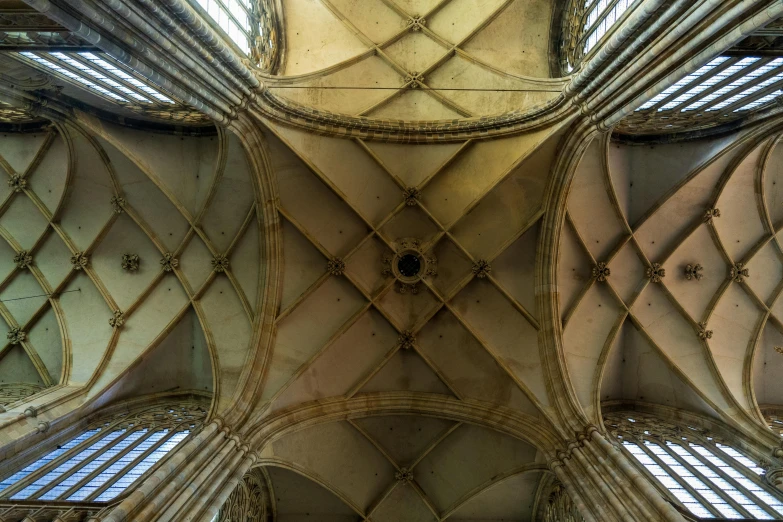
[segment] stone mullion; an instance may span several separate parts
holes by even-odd
[[[768,72],[741,84],[733,87],[727,92],[702,105],[696,110],[702,112],[710,111],[711,108],[727,100],[753,85],[754,82],[762,82],[767,79],[771,78],[781,73],[779,65]],[[711,86],[706,90],[698,94],[699,98],[705,97],[717,92],[720,88],[727,87],[732,83],[741,79],[747,75],[770,63],[773,59],[769,57],[759,60],[740,69],[737,73],[715,85]],[[721,109],[713,109],[727,112],[738,103],[745,104],[746,97]],[[779,81],[771,85],[779,85]]]
[[[152,445],[146,450],[116,473],[102,485],[99,487],[84,500],[86,502],[95,502],[98,497],[127,473],[133,469],[152,453],[156,451],[179,432],[175,429],[169,428],[167,434],[160,438],[160,440]],[[135,485],[139,483],[149,472],[153,467],[155,462],[147,471],[126,488],[127,491],[132,491]],[[162,458],[166,457],[165,453]]]
[[[577,48],[584,48],[586,41],[598,27],[602,21],[606,19],[609,13],[617,4],[620,0],[612,0],[610,5],[606,6],[603,11],[603,12],[598,15],[595,22],[589,27],[583,31],[583,35],[577,40]],[[593,0],[591,7],[584,10],[582,21],[582,26],[593,9],[597,9],[598,0]],[[600,42],[600,37],[596,43]]]
[[[732,477],[727,474],[716,466],[700,453],[688,447],[685,447],[691,455],[708,467],[720,477],[728,482],[747,498],[769,514],[774,517],[779,517],[778,513]],[[764,484],[759,481],[757,477],[749,476],[743,471],[744,467],[737,461],[738,466],[731,466],[735,469],[740,467],[739,471],[750,480],[757,483],[763,489],[765,489]],[[732,459],[728,461],[714,451],[714,449],[705,444],[700,444],[717,458],[727,464],[731,462],[737,462]],[[753,518],[749,514],[747,518]],[[743,508],[742,513],[746,512]]]
[[[97,476],[143,442],[155,432],[148,427],[147,433],[142,433],[141,436],[127,446],[124,450],[108,459],[101,465],[57,497],[64,500],[86,485]],[[84,461],[77,467],[73,468],[58,481],[59,484],[65,479],[84,467],[102,454],[142,430],[138,429],[133,429],[126,432],[107,445],[103,447]]]
[[[84,450],[107,435],[108,431],[100,431],[85,440],[45,465],[30,474],[11,486],[2,491],[4,497],[10,497],[28,486],[69,460],[77,454]],[[40,492],[36,492],[36,497],[44,493],[56,485],[56,483],[52,483],[43,487]],[[49,448],[49,451],[42,451],[31,464],[51,452],[55,448]],[[27,466],[21,466],[19,470],[23,469]],[[15,474],[11,471],[10,475]]]
[[[683,86],[661,100],[651,107],[644,110],[652,113],[681,95],[696,87],[701,83],[719,74],[729,67],[736,64],[741,59],[736,57],[729,59],[712,69],[706,74],[698,77]],[[689,104],[695,103],[703,95],[707,95],[714,90],[712,86],[670,110],[675,110],[681,105],[686,103]],[[734,80],[737,73],[724,80],[715,85],[722,86]],[[741,73],[744,69],[738,71]]]
[[[686,468],[689,472],[700,480],[723,499],[728,504],[748,519],[753,517],[735,501],[716,486],[714,488],[709,486],[714,486],[711,481],[667,446],[666,442],[661,442],[655,441],[655,443],[665,451],[681,465]],[[698,499],[705,507],[719,517],[724,517],[717,508],[699,494]],[[679,476],[666,464],[667,471],[673,476]],[[692,456],[695,453],[686,447]],[[656,456],[654,456],[657,461],[661,460]],[[645,446],[645,450],[652,454]],[[683,482],[686,479],[682,478]]]
[[[664,469],[671,479],[675,481],[698,501],[704,507],[714,515],[718,516],[722,516],[712,504],[708,501],[682,477],[675,472],[656,455],[647,448],[643,440],[633,440],[634,443],[644,451],[646,455],[650,458],[659,466]],[[643,467],[645,472],[648,473],[652,480],[656,482],[658,481],[652,474],[642,463],[638,464]],[[687,510],[680,500],[673,496],[672,500],[682,508]],[[747,515],[747,512],[739,511],[745,515]]]

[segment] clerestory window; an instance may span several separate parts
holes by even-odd
[[[98,420],[66,442],[46,449],[38,458],[23,464],[0,480],[0,498],[15,500],[67,501],[105,502],[114,499],[130,487],[140,482],[143,476],[169,453],[186,439],[188,435],[202,426],[206,413],[200,405],[187,403],[169,407],[149,407]]]
[[[242,52],[249,56],[255,39],[253,28],[255,24],[253,20],[251,0],[194,0],[202,9]]]
[[[638,0],[571,0],[570,4],[565,11],[562,27],[561,65],[565,73],[569,73],[578,66],[582,59],[593,49],[609,31]]]
[[[764,470],[746,455],[727,443],[719,441],[704,431],[694,427],[673,425],[651,416],[635,413],[628,415],[614,413],[604,417],[607,429],[621,440],[622,447],[671,495],[673,501],[700,518],[778,520],[783,519],[783,505],[778,492],[766,484],[763,479]]]
[[[637,111],[646,111],[692,113],[707,113],[720,111],[721,114],[729,114],[756,109],[773,101],[783,93],[783,58],[756,56],[737,57],[721,56],[714,59],[693,73],[683,78],[638,108]]]

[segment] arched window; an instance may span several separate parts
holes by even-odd
[[[662,488],[668,491],[674,502],[700,518],[751,519],[771,520],[783,518],[783,502],[777,497],[778,493],[763,481],[764,470],[738,450],[712,436],[704,430],[690,426],[678,426],[649,415],[634,412],[629,414],[615,413],[605,415],[605,424],[610,433],[618,438],[623,446],[637,462],[647,470]]]
[[[234,43],[242,51],[249,56],[255,36],[253,29],[255,25],[252,6],[252,0],[194,0],[214,22]]]
[[[561,65],[564,73],[569,73],[579,65],[584,57],[592,50],[610,29],[637,0],[571,0],[564,14],[562,26]]]
[[[101,418],[65,442],[49,448],[35,460],[24,464],[14,472],[4,476],[0,482],[0,498],[16,500],[72,501],[102,502],[112,500],[141,479],[143,475],[194,431],[202,426],[207,411],[200,405],[195,403],[186,403],[173,406],[151,406],[117,414],[109,418]]]

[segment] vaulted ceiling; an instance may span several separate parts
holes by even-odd
[[[50,77],[1,55],[16,81],[43,81],[67,111],[36,132],[0,134],[0,220],[0,337],[17,326],[26,334],[15,344],[13,335],[0,353],[0,382],[59,387],[62,394],[86,387],[82,400],[103,402],[175,390],[196,391],[212,398],[212,416],[228,417],[239,403],[254,427],[297,419],[305,410],[361,401],[362,410],[290,429],[265,440],[260,459],[276,521],[348,521],[535,520],[542,493],[551,480],[543,439],[570,437],[556,394],[573,391],[576,416],[600,426],[602,408],[633,404],[670,406],[764,429],[758,405],[783,405],[783,387],[778,381],[783,341],[783,282],[781,146],[776,135],[742,135],[644,147],[615,140],[610,132],[595,136],[583,154],[568,147],[577,111],[564,112],[545,125],[492,140],[454,137],[420,145],[332,135],[325,128],[312,132],[251,108],[253,132],[201,127],[198,133],[125,121],[130,112],[117,107],[110,123],[81,110],[83,103],[111,112],[111,104],[68,84],[61,92]],[[569,78],[552,77],[555,2],[545,0],[283,0],[286,51],[279,75],[256,74],[274,98],[309,111],[401,125],[433,120],[482,122],[484,116],[532,112],[560,101]],[[550,258],[545,246],[555,193],[567,194],[559,255]],[[541,271],[556,270],[560,317],[550,317],[542,302]],[[424,414],[398,405],[418,401],[485,414],[463,421],[431,409]],[[551,337],[562,335],[563,375],[546,364]],[[538,441],[495,429],[505,422],[526,424]],[[576,166],[572,182],[552,179],[571,153]],[[409,277],[398,262],[406,253],[415,255],[421,271]],[[138,255],[138,270],[123,268],[123,254]],[[28,268],[13,263],[23,250],[33,260]],[[664,277],[651,282],[648,267]]]

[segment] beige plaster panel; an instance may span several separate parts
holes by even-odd
[[[18,345],[12,347],[5,353],[0,361],[0,383],[17,383],[21,382],[41,385],[45,385],[38,372],[22,346]]]
[[[161,256],[154,244],[139,228],[127,214],[120,214],[114,222],[103,240],[95,250],[90,258],[90,263],[103,282],[109,292],[122,310],[128,309],[147,289],[160,272],[159,260]],[[139,270],[134,272],[125,270],[121,267],[123,254],[135,254],[140,257]]]
[[[396,88],[403,84],[403,77],[382,58],[372,55],[364,58],[356,63],[323,76],[318,76],[304,80],[293,89],[282,86],[272,88],[273,93],[302,105],[320,107],[326,110],[349,115],[358,115],[388,97],[389,91],[376,88]],[[335,89],[346,86],[355,87],[366,87],[366,89]],[[305,86],[313,88],[299,88]]]
[[[218,275],[200,300],[205,320],[205,329],[210,332],[209,340],[214,343],[214,362],[219,378],[218,388],[219,396],[218,411],[223,411],[229,404],[241,376],[246,369],[247,359],[252,349],[252,325],[233,286],[225,275]]]
[[[403,294],[393,291],[388,291],[378,300],[378,304],[385,314],[396,327],[401,330],[413,330],[417,326],[421,324],[435,312],[439,305],[438,300],[429,289],[419,291],[419,295]]]
[[[773,224],[780,224],[783,220],[783,148],[779,141],[772,151],[768,158],[765,171],[763,174],[763,187],[765,198],[765,202],[769,213],[769,217]]]
[[[327,489],[317,483],[298,473],[284,468],[270,466],[264,468],[269,477],[275,497],[276,519],[282,522],[302,522],[309,521],[315,518],[320,522],[356,522],[362,519],[353,510]]]
[[[592,254],[598,262],[605,261],[607,256],[627,232],[622,220],[618,215],[612,199],[607,189],[608,182],[604,159],[602,141],[594,140],[586,151],[575,173],[568,199],[569,213],[574,221],[579,234]]]
[[[707,350],[700,342],[692,326],[676,312],[660,287],[655,284],[649,284],[635,304],[632,311],[653,341],[667,358],[690,380],[704,397],[717,407],[725,412],[732,412],[735,408],[727,401],[722,392],[723,387],[719,376],[713,372],[714,365]]]
[[[374,309],[370,309],[362,315],[319,356],[279,397],[273,404],[273,409],[282,409],[288,406],[328,397],[343,395],[373,371],[383,361],[384,357],[397,344],[397,333],[383,316]]]
[[[709,417],[718,418],[719,414],[700,397],[692,386],[684,381],[680,374],[671,367],[661,355],[659,350],[627,319],[623,324],[610,350],[602,378],[600,395],[601,401],[638,401],[654,403],[704,414]]]
[[[14,198],[0,219],[0,226],[8,232],[18,243],[21,248],[30,251],[47,227],[48,221],[29,198],[23,196]]]
[[[387,392],[396,391],[407,391],[421,393],[432,393],[454,397],[448,387],[414,350],[398,350],[370,380],[360,389],[359,393]]]
[[[409,467],[445,432],[454,426],[454,422],[442,419],[407,415],[369,417],[357,420],[356,424],[378,442],[395,462],[405,467]]]
[[[396,119],[412,121],[451,120],[462,118],[462,114],[444,104],[433,95],[418,89],[416,90],[406,90],[389,102],[368,112],[367,116],[379,119]]]
[[[498,114],[524,107],[542,106],[559,95],[561,90],[555,87],[527,81],[499,73],[459,55],[454,55],[425,79],[427,84],[434,89],[461,89],[456,91],[442,91],[448,98],[473,114]]]
[[[504,5],[504,0],[452,0],[428,20],[428,26],[435,32],[447,39],[450,43],[455,44],[459,43],[477,28],[479,24]]]
[[[432,280],[432,283],[442,295],[450,295],[458,284],[468,276],[472,267],[472,262],[458,246],[455,242],[448,238],[444,238],[438,242],[433,251],[439,262],[438,276]],[[493,269],[497,270],[497,265]]]
[[[182,206],[191,216],[195,216],[203,207],[217,171],[218,137],[183,138],[161,134],[141,132],[107,123],[101,122],[102,136],[130,159],[174,202]]]
[[[125,199],[144,217],[146,223],[165,247],[172,252],[177,248],[190,228],[187,220],[164,192],[158,189],[158,184],[144,173],[134,162],[106,140],[98,139],[110,160],[119,183],[123,190]]]
[[[353,33],[319,0],[283,0],[286,25],[286,58],[284,74],[289,76],[303,74],[323,69],[364,52],[368,47]]]
[[[708,344],[712,353],[717,366],[724,380],[739,404],[749,410],[753,408],[745,392],[744,382],[746,355],[755,341],[756,331],[762,318],[762,312],[745,292],[736,284],[730,284],[717,304],[709,324],[714,333]]]
[[[568,374],[580,402],[588,415],[594,419],[597,415],[595,409],[597,405],[596,396],[600,388],[599,375],[596,371],[602,362],[607,345],[611,345],[618,321],[623,311],[605,285],[597,283],[589,289],[566,325],[563,335],[563,345]]]
[[[540,227],[540,222],[537,222],[507,248],[493,261],[492,268],[493,276],[505,290],[525,308],[532,315],[537,318],[537,312],[535,292],[535,271],[536,253],[539,239]]]
[[[446,55],[448,49],[438,42],[423,32],[413,32],[406,35],[389,46],[384,48],[385,53],[405,70],[409,72],[422,72],[428,69],[439,60]]]
[[[474,143],[444,169],[422,192],[428,207],[436,218],[445,225],[451,225],[461,217],[467,207],[486,194],[511,172],[518,168],[526,168],[524,163],[528,158],[535,162],[534,156],[551,135],[551,129],[520,135],[512,138],[484,141]]]
[[[441,0],[395,0],[395,3],[405,11],[408,15],[415,16],[420,16],[429,12],[439,4]]]
[[[174,320],[177,315],[187,304],[187,296],[180,286],[174,280],[162,281],[152,290],[147,300],[139,306],[126,321],[115,347],[108,352],[106,361],[96,382],[92,387],[91,394],[96,395],[100,392],[114,380],[123,374],[134,361],[145,352],[159,334]]]
[[[535,519],[533,510],[539,483],[543,474],[539,472],[527,472],[511,476],[484,490],[461,506],[448,519],[455,521],[485,522],[500,521],[517,522],[529,522]]]
[[[282,292],[280,304],[280,311],[285,310],[315,282],[326,270],[327,260],[289,221],[281,220],[282,249],[284,262],[282,273]]]
[[[307,159],[310,164],[337,189],[346,200],[371,223],[378,224],[399,202],[402,196],[402,191],[382,168],[356,143],[350,140],[320,136],[281,126],[276,130],[300,156]]]
[[[340,256],[346,254],[367,232],[366,226],[355,212],[342,201],[289,149],[277,138],[267,134],[273,169],[277,177],[279,194],[281,206],[333,255]]]
[[[756,253],[748,264],[748,268],[753,277],[746,278],[747,283],[756,295],[765,303],[770,302],[773,297],[777,295],[778,286],[783,278],[783,265],[781,262],[781,250],[773,239],[772,241],[768,242]]]
[[[133,366],[105,393],[114,401],[138,397],[148,394],[165,392],[174,389],[178,391],[191,390],[202,393],[209,393],[213,392],[212,361],[202,327],[193,308],[189,308],[181,317],[160,342],[153,348],[142,355],[137,365]]]
[[[60,325],[56,313],[50,308],[44,312],[42,317],[33,325],[28,334],[29,343],[31,343],[43,362],[52,378],[53,382],[58,383],[61,381],[63,366],[64,350],[60,330]]]
[[[643,215],[670,190],[685,179],[691,173],[698,170],[730,144],[735,136],[730,136],[719,139],[709,139],[661,145],[639,146],[626,146],[613,143],[608,149],[609,168],[614,184],[617,189],[619,202],[630,224],[634,227]]]
[[[767,322],[761,333],[760,341],[755,350],[752,371],[752,388],[758,405],[781,403],[779,398],[783,395],[783,381],[780,377],[783,366],[783,356],[775,350],[775,346],[783,346],[783,334],[772,322]]]
[[[638,228],[635,234],[642,249],[650,259],[660,259],[674,250],[684,240],[689,228],[703,220],[705,211],[713,206],[716,189],[731,163],[736,157],[736,151],[729,151],[717,158],[708,165],[697,171],[692,179],[686,181],[675,193],[661,201],[660,205]]]
[[[497,289],[487,282],[480,280],[473,280],[454,300],[454,308],[474,331],[505,365],[512,376],[525,386],[539,403],[547,405],[549,401],[540,361],[536,330],[511,304]]]
[[[418,207],[410,207],[406,206],[380,228],[380,233],[390,242],[396,241],[397,239],[409,237],[415,237],[420,239],[424,242],[428,242],[434,238],[439,232],[438,227],[427,214]]]
[[[381,1],[373,0],[329,0],[342,14],[352,22],[361,33],[369,37],[376,44],[381,44],[401,31],[405,26],[406,20],[396,11]]]
[[[66,187],[66,179],[67,169],[63,167],[67,164],[69,157],[66,142],[59,133],[54,140],[36,168],[27,175],[28,184],[50,212],[55,213],[62,200]],[[32,138],[37,142],[37,136]]]
[[[185,280],[193,291],[194,290],[202,287],[212,272],[211,267],[212,254],[207,246],[199,236],[193,235],[182,250],[179,258],[181,271]]]
[[[389,248],[380,240],[376,236],[362,243],[362,244],[351,256],[346,265],[346,270],[357,284],[361,286],[365,293],[369,295],[377,295],[378,293],[388,281],[389,276],[383,275],[379,268],[379,264],[385,255],[389,254]]]
[[[376,141],[371,141],[366,144],[380,160],[384,166],[406,186],[418,186],[425,180],[429,178],[454,156],[464,143],[458,143],[418,145],[387,143]]]
[[[534,222],[542,209],[547,176],[555,157],[560,136],[556,133],[510,172],[508,176],[481,199],[468,207],[467,212],[453,227],[453,234],[467,250],[477,257],[493,258],[498,255]]]
[[[487,27],[463,45],[463,49],[475,57],[502,71],[520,76],[546,78],[550,77],[549,62],[549,36],[551,27],[552,5],[551,0],[514,0]],[[516,52],[507,52],[513,48]]]
[[[111,216],[113,211],[110,201],[115,193],[112,180],[108,171],[98,152],[86,139],[77,132],[71,132],[74,145],[76,167],[71,180],[61,219],[60,224],[78,249],[83,250],[89,247]]]
[[[437,522],[437,519],[420,496],[410,487],[398,484],[372,515],[372,520],[376,522],[395,522],[402,519],[412,522]]]
[[[466,494],[500,474],[506,473],[534,462],[536,458],[536,449],[523,442],[480,427],[469,425],[462,425],[440,444],[418,464],[414,471],[416,480],[441,512],[451,507]]]
[[[36,267],[40,270],[49,285],[53,288],[57,287],[74,268],[70,262],[71,252],[67,247],[60,236],[52,231],[50,231],[37,251],[35,258]],[[7,254],[4,249],[8,247],[4,245],[5,247],[0,246],[0,258],[7,255],[5,263],[0,263],[0,273],[4,272],[2,266],[13,259],[13,253]]]
[[[0,141],[0,154],[16,173],[24,173],[28,168],[43,144],[47,133],[43,132],[33,134],[7,133],[2,134]],[[7,185],[0,188],[0,197],[4,198],[11,191]]]
[[[262,274],[266,270],[260,244],[261,233],[255,220],[252,220],[248,226],[246,231],[238,240],[230,258],[232,265],[232,273],[253,312],[257,311]]]
[[[641,291],[645,278],[645,273],[647,267],[639,253],[637,245],[630,239],[622,246],[609,264],[611,275],[610,283],[612,287],[617,293],[624,303],[629,303],[633,302],[633,298]]]
[[[392,480],[395,470],[382,454],[357,430],[345,421],[336,423],[324,424],[294,432],[276,441],[263,451],[261,459],[272,458],[291,463],[320,477],[361,510],[366,510]]]
[[[713,221],[718,232],[724,247],[731,258],[736,261],[740,261],[765,234],[765,229],[757,202],[756,189],[756,183],[761,165],[763,148],[761,145],[747,156],[736,168],[724,188],[716,204],[717,208],[721,210],[721,218]]]
[[[68,377],[68,384],[77,385],[83,385],[88,381],[100,364],[109,341],[112,336],[112,330],[107,323],[112,312],[88,276],[83,273],[78,273],[65,288],[65,292],[60,298],[68,336],[72,348],[71,373]]]
[[[417,334],[418,347],[433,363],[461,396],[513,408],[534,416],[539,415],[539,411],[518,385],[494,359],[473,335],[462,325],[450,311],[442,310]]]
[[[329,340],[351,316],[358,312],[364,306],[364,300],[356,289],[342,278],[330,277],[314,291],[294,310],[277,324],[277,334],[263,394],[263,400],[268,400],[294,375],[297,370],[319,351],[323,349]]]
[[[0,275],[4,279],[11,274],[11,272],[17,267],[13,261],[16,252],[10,244],[6,241],[0,241]],[[50,234],[46,241],[45,245],[50,241],[56,242],[57,241],[62,241],[54,235]],[[53,237],[55,239],[49,239]]]
[[[561,315],[565,316],[576,304],[581,291],[585,288],[592,276],[591,271],[593,264],[580,241],[570,222],[566,221],[560,239],[560,261],[558,267],[558,290]]]
[[[0,300],[5,302],[3,304],[10,314],[20,326],[26,324],[37,310],[46,303],[47,297],[30,297],[33,296],[41,296],[45,293],[36,279],[29,271],[19,271],[11,281],[0,293]],[[29,297],[28,299],[19,299]]]

